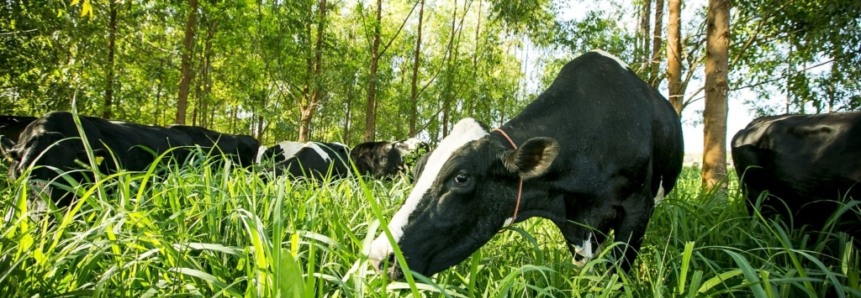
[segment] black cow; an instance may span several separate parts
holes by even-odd
[[[386,142],[370,142],[362,143],[353,147],[350,153],[350,158],[360,173],[369,175],[378,178],[390,178],[403,171],[407,171],[404,159],[405,156],[421,148],[427,151],[428,145],[418,139],[412,138],[407,140]]]
[[[747,191],[748,211],[754,212],[753,206],[764,191],[768,191],[769,197],[764,199],[761,211],[765,216],[781,215],[785,219],[792,218],[796,227],[807,225],[814,229],[821,229],[829,218],[842,204],[837,202],[845,198],[852,200],[861,199],[861,112],[812,115],[786,115],[757,118],[733,137],[731,146],[732,156],[738,176],[743,178],[743,184]],[[857,239],[861,239],[861,218],[857,206],[843,214],[841,230],[847,231]]]
[[[315,179],[321,179],[327,176],[331,172],[331,177],[344,177],[350,174],[349,163],[349,154],[350,148],[340,143],[328,143],[308,142],[291,157],[284,161],[275,164],[271,169],[267,169],[266,172],[272,172],[275,176],[286,175],[293,177],[305,177]]]
[[[213,150],[221,150],[212,152],[220,157],[221,153],[231,156],[231,160],[243,166],[249,166],[253,164],[259,143],[254,137],[247,135],[238,135],[226,134],[196,126],[172,125],[167,128],[182,132],[188,135],[194,144],[202,147],[204,151],[209,152]]]
[[[17,144],[8,140],[0,140],[4,154],[12,161],[8,170],[9,178],[16,179],[31,166],[41,166],[30,171],[30,181],[34,184],[33,191],[38,192],[44,190],[50,192],[51,199],[59,207],[68,206],[71,202],[71,195],[60,189],[47,186],[51,181],[66,184],[59,173],[81,168],[79,162],[89,164],[80,135],[74,122],[72,114],[67,112],[52,112],[32,122],[22,134]],[[160,154],[175,146],[192,146],[191,140],[185,133],[156,126],[149,126],[117,121],[110,121],[94,117],[80,116],[81,125],[101,172],[109,173],[121,168],[134,171],[144,170],[154,162],[155,157],[149,150]],[[186,149],[172,150],[168,157],[174,157],[178,160],[185,160],[188,153]],[[82,181],[87,177],[93,178],[91,173],[85,174],[80,171],[72,171],[68,176],[77,181]],[[119,165],[114,162],[112,155],[116,157]]]
[[[258,164],[270,164],[282,162],[292,157],[301,149],[306,145],[306,143],[291,141],[284,141],[271,147],[263,146],[259,147],[255,161]]]
[[[642,80],[621,61],[601,50],[584,54],[565,65],[549,88],[519,114],[500,128],[504,133],[489,130],[486,126],[471,118],[462,119],[431,154],[414,188],[388,226],[411,270],[429,276],[460,262],[477,250],[506,225],[536,216],[550,219],[559,227],[575,259],[593,257],[592,246],[602,243],[611,230],[615,230],[615,240],[628,243],[614,252],[624,270],[629,269],[638,252],[657,197],[673,188],[683,163],[683,144],[680,120],[668,101]],[[392,245],[385,235],[381,235],[371,244],[369,258],[375,270],[387,261],[392,265],[387,273],[393,278],[401,278],[402,272],[393,261]],[[522,200],[517,189],[522,182]],[[515,150],[506,135],[518,146]]]
[[[0,135],[6,136],[9,139],[14,142],[18,141],[20,133],[32,122],[37,119],[36,117],[22,116],[0,116]]]

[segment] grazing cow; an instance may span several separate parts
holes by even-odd
[[[427,151],[428,145],[415,138],[402,141],[384,142],[368,142],[357,145],[351,149],[350,158],[360,173],[369,175],[378,178],[388,178],[392,177],[400,172],[407,170],[404,159],[405,156],[423,147]]]
[[[332,177],[343,177],[349,175],[350,171],[349,166],[349,154],[350,148],[345,145],[336,142],[330,143],[308,142],[292,156],[286,160],[275,164],[271,169],[267,169],[266,172],[271,172],[276,176],[288,174],[292,177],[306,177],[314,179],[321,179],[327,176],[330,170]]]
[[[83,168],[78,163],[90,164],[71,113],[65,112],[52,112],[32,122],[22,134],[17,144],[8,140],[0,140],[4,154],[11,162],[8,172],[10,178],[15,179],[25,172],[29,166],[41,166],[32,170],[29,175],[35,192],[44,190],[50,193],[51,200],[59,207],[69,206],[73,197],[60,189],[47,186],[51,181],[66,184],[59,173]],[[192,145],[191,139],[184,133],[157,126],[149,126],[117,121],[111,121],[94,117],[80,116],[81,125],[101,172],[109,173],[121,168],[134,171],[144,170],[154,162],[155,158],[151,151],[159,155],[172,147]],[[92,174],[79,171],[73,171],[68,174],[74,181],[84,181],[85,177],[92,179]],[[172,150],[170,155],[178,160],[185,160],[188,150]],[[114,163],[114,156],[119,164]]]
[[[743,179],[743,184],[747,191],[748,210],[753,213],[755,204],[762,193],[768,190],[769,196],[763,202],[761,211],[765,216],[780,215],[785,219],[792,218],[796,227],[809,225],[814,229],[820,229],[842,204],[837,202],[845,198],[852,200],[861,200],[861,112],[812,115],[786,115],[757,118],[733,137],[731,147],[732,156],[738,176]],[[856,239],[861,239],[861,217],[857,206],[843,214],[841,229],[854,235]]]
[[[232,161],[243,166],[251,166],[254,162],[256,151],[259,147],[259,143],[254,137],[247,135],[238,135],[226,134],[196,126],[172,125],[167,128],[182,132],[188,135],[194,144],[202,147],[207,153],[215,147],[224,154],[230,156]],[[218,154],[217,151],[212,153]]]
[[[13,142],[17,142],[19,138],[20,133],[32,122],[37,119],[36,117],[22,116],[0,116],[0,135],[3,135]]]
[[[602,243],[611,230],[615,230],[615,240],[627,243],[612,252],[627,271],[636,257],[654,206],[656,197],[671,190],[682,167],[683,145],[680,120],[667,100],[639,78],[625,63],[603,51],[593,51],[582,55],[565,65],[549,88],[513,119],[493,131],[472,118],[461,119],[431,154],[413,190],[389,223],[388,228],[411,270],[429,276],[461,262],[493,237],[505,226],[537,216],[551,220],[559,227],[576,262],[593,257],[592,247]],[[387,273],[391,278],[401,278],[403,273],[394,261],[392,244],[384,233],[371,244],[369,258],[373,267],[381,271],[384,263],[391,264]]]
[[[285,141],[271,147],[263,146],[259,147],[255,161],[257,164],[268,163],[266,164],[283,162],[293,156],[302,148],[306,145],[306,143],[291,141]]]

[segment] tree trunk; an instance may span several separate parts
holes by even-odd
[[[205,117],[210,114],[209,97],[211,93],[211,87],[212,83],[211,78],[211,73],[212,67],[211,63],[212,41],[216,27],[215,21],[211,19],[207,32],[204,51],[203,82],[204,89],[201,98],[201,116],[200,126],[205,127],[211,127],[211,121]]]
[[[420,0],[419,5],[420,5],[419,12],[419,18],[417,30],[417,38],[414,56],[413,72],[411,82],[411,91],[410,104],[411,106],[409,128],[409,137],[412,138],[417,134],[416,128],[417,114],[417,110],[418,102],[417,104],[418,89],[417,82],[420,63],[420,54],[422,38],[423,11],[424,5],[424,0]]]
[[[313,74],[309,83],[311,88],[311,94],[309,100],[300,109],[300,126],[298,138],[300,142],[306,142],[310,140],[310,128],[313,117],[321,98],[321,93],[319,80],[321,71],[322,51],[324,27],[326,12],[326,0],[320,0],[319,5],[319,18],[317,26],[317,30],[313,68]]]
[[[705,188],[715,187],[726,188],[726,176],[727,172],[726,163],[726,131],[727,127],[728,59],[729,29],[730,18],[729,13],[730,5],[729,0],[709,0],[707,16],[707,47],[705,67],[706,74],[705,91],[705,109],[703,113],[704,133],[704,151],[703,156],[702,183]]]
[[[349,84],[346,97],[347,97],[345,117],[344,119],[343,136],[342,136],[344,144],[349,144],[350,138],[349,140],[349,135],[350,121],[352,112],[353,90],[354,84]]]
[[[664,5],[664,0],[655,0],[655,15],[652,41],[653,39],[652,55],[650,62],[650,68],[649,83],[653,88],[657,88],[660,84],[659,70],[660,68],[660,58],[662,39],[662,32],[663,28],[662,25]]]
[[[113,88],[114,76],[115,52],[116,46],[115,46],[117,26],[117,10],[115,0],[108,0],[110,13],[109,22],[109,36],[108,53],[105,98],[102,116],[103,119],[110,119],[112,115],[111,111],[112,107],[114,89]]]
[[[375,110],[376,106],[375,99],[377,74],[379,58],[380,33],[380,29],[382,18],[381,14],[382,0],[377,0],[377,11],[376,22],[374,26],[374,36],[372,48],[371,66],[369,80],[369,87],[367,105],[364,138],[364,142],[370,142],[375,140]]]
[[[669,96],[669,100],[677,113],[681,116],[684,93],[682,89],[681,70],[681,23],[680,18],[681,4],[682,0],[669,0],[669,14],[667,31],[667,73]]]
[[[644,0],[642,9],[642,13],[640,23],[640,44],[641,52],[642,56],[638,58],[640,58],[643,64],[642,73],[648,73],[649,65],[649,59],[652,57],[649,53],[649,25],[651,17],[651,0]]]
[[[191,76],[191,64],[193,44],[195,32],[197,8],[197,0],[189,0],[189,9],[185,31],[184,46],[182,54],[181,71],[181,76],[179,88],[179,93],[177,103],[177,111],[175,123],[185,125],[186,119],[187,100],[189,91]]]

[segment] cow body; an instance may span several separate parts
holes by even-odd
[[[314,179],[322,179],[328,176],[331,168],[331,177],[343,177],[349,175],[349,147],[339,143],[328,143],[308,142],[291,157],[281,162],[277,163],[270,169],[265,170],[277,176],[286,175],[293,177],[304,177]]]
[[[828,218],[840,208],[842,199],[855,200],[861,198],[861,161],[861,112],[812,115],[786,115],[757,118],[733,137],[731,146],[732,156],[737,173],[747,191],[748,209],[753,212],[753,206],[764,191],[769,191],[769,196],[763,202],[762,213],[767,216],[779,214],[785,219],[792,218],[796,228],[807,224],[814,229],[821,229]],[[860,239],[858,206],[843,214],[841,228]]]
[[[219,152],[230,157],[235,162],[243,166],[249,166],[253,164],[260,143],[253,137],[248,135],[238,135],[226,134],[196,126],[172,125],[168,128],[174,130],[184,133],[189,136],[194,144],[202,147],[205,152],[214,151],[211,153],[220,156]]]
[[[34,191],[49,190],[52,201],[59,207],[68,206],[72,196],[61,190],[49,186],[48,182],[53,180],[65,184],[57,171],[64,172],[82,168],[75,160],[90,164],[71,112],[51,112],[31,123],[21,135],[17,144],[5,140],[1,142],[4,153],[12,162],[9,168],[9,178],[16,179],[31,165],[40,167],[30,171],[30,181],[36,185]],[[175,146],[187,146],[192,145],[191,139],[184,133],[157,126],[149,126],[117,121],[110,121],[94,117],[80,116],[81,125],[101,172],[109,173],[121,168],[134,171],[144,170],[154,162],[155,157],[148,149],[160,154]],[[185,160],[188,153],[186,149],[172,150],[168,158],[174,157],[178,160]],[[83,181],[86,174],[75,170],[68,175],[76,181]]]
[[[306,143],[291,141],[284,141],[271,147],[261,146],[258,150],[257,156],[255,160],[256,164],[276,164],[284,161],[292,157],[307,144]]]
[[[367,175],[378,178],[389,178],[393,177],[399,173],[407,171],[407,167],[405,164],[404,157],[421,148],[427,149],[429,145],[414,138],[408,139],[409,140],[385,142],[368,142],[357,145],[353,147],[350,153],[350,159],[355,165],[360,174]]]
[[[629,269],[637,254],[657,196],[672,189],[682,166],[683,145],[680,121],[670,104],[615,57],[599,51],[584,54],[565,65],[551,86],[519,114],[500,128],[517,145],[515,150],[505,136],[470,118],[463,119],[429,156],[412,191],[388,227],[404,255],[410,269],[428,276],[459,263],[492,238],[504,225],[536,216],[551,220],[559,227],[575,259],[594,256],[593,246],[600,244],[611,230],[615,230],[615,239],[629,244],[626,250],[623,244],[614,254],[622,260],[621,268]],[[385,260],[393,260],[391,244],[384,234],[372,243],[368,257],[376,270]],[[396,265],[387,272],[393,279],[401,276],[401,270]],[[518,182],[522,180],[522,198],[518,204]]]
[[[10,140],[17,143],[19,136],[30,123],[37,119],[36,117],[22,116],[0,116],[0,135],[6,136]]]

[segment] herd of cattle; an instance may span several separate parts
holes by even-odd
[[[600,50],[581,55],[564,66],[549,88],[510,121],[493,130],[473,118],[462,119],[432,152],[419,140],[362,143],[351,149],[341,143],[286,142],[263,148],[250,136],[224,134],[198,127],[182,126],[156,127],[80,116],[81,128],[101,171],[142,170],[157,161],[159,154],[181,161],[189,157],[189,145],[222,152],[240,165],[265,164],[270,174],[300,176],[327,174],[346,177],[353,164],[361,173],[382,178],[404,170],[403,156],[423,146],[427,152],[414,167],[415,186],[388,225],[394,243],[383,233],[371,244],[368,255],[373,267],[397,279],[403,275],[393,258],[393,245],[399,246],[411,270],[429,276],[464,260],[506,226],[535,216],[551,220],[561,230],[576,263],[593,257],[612,230],[616,241],[628,244],[615,246],[612,254],[622,261],[621,266],[626,271],[636,257],[656,202],[672,190],[682,168],[683,142],[680,119],[666,99],[638,77],[623,61]],[[733,137],[731,149],[738,176],[742,178],[750,211],[792,219],[796,228],[806,225],[815,230],[823,228],[830,219],[836,222],[839,229],[861,240],[861,158],[861,111],[834,114],[773,116],[756,119]],[[28,173],[35,181],[49,181],[89,160],[71,114],[55,111],[43,117],[0,117],[0,141],[13,180],[31,165],[42,165]],[[59,206],[69,205],[58,197],[52,197]],[[83,175],[81,171],[70,171],[70,175]],[[827,217],[840,210],[833,219]]]
[[[351,173],[350,160],[354,160],[360,173],[380,178],[391,177],[406,169],[403,157],[420,148],[427,150],[427,144],[414,139],[402,141],[362,143],[352,150],[347,146],[339,143],[299,142],[286,141],[271,147],[261,146],[253,136],[225,134],[197,126],[172,125],[167,127],[142,125],[133,123],[107,120],[95,117],[79,116],[80,131],[72,114],[68,112],[51,112],[40,118],[32,117],[0,116],[0,148],[8,166],[8,177],[14,180],[33,167],[28,176],[38,192],[49,192],[52,200],[59,207],[68,206],[72,198],[69,193],[50,186],[48,182],[60,183],[66,179],[58,179],[62,175],[75,181],[83,181],[92,176],[91,172],[81,171],[90,160],[81,138],[81,130],[91,153],[94,164],[103,173],[111,173],[121,169],[132,171],[142,171],[161,161],[174,160],[185,164],[192,156],[192,150],[198,147],[217,162],[225,156],[236,164],[246,167],[258,164],[262,166],[263,177],[286,175],[318,179],[328,175],[335,177],[345,177]]]

